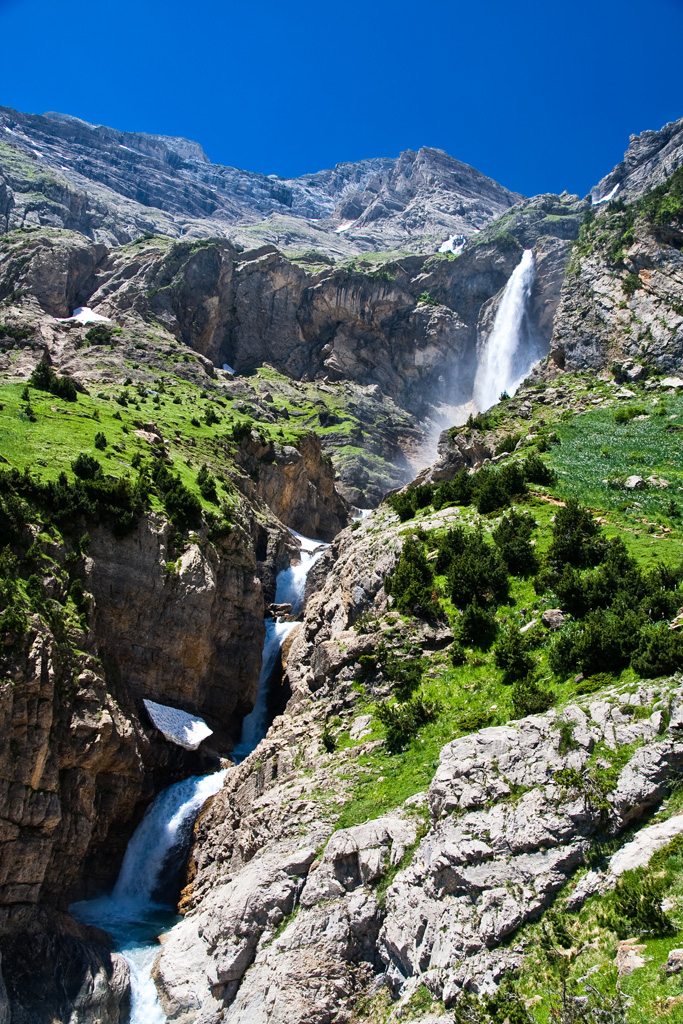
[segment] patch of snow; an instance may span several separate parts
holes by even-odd
[[[9,133],[11,134],[15,134],[8,126],[4,126],[4,130]]]
[[[202,719],[185,711],[144,699],[143,703],[154,726],[164,735],[166,739],[188,750],[196,750],[204,739],[211,735],[212,731]]]
[[[609,202],[612,198],[613,199],[617,192],[620,187],[620,183],[617,183],[610,191],[607,195],[599,199],[596,198],[595,195],[591,195],[591,201],[592,205],[598,205]]]
[[[339,225],[335,230],[335,233],[341,233],[347,230],[355,224],[355,220],[351,220],[349,221],[342,221]]]
[[[462,251],[466,242],[466,236],[454,234],[444,241],[437,251],[441,253],[451,252],[457,255]]]
[[[134,152],[133,151],[130,147],[128,147],[122,144],[119,144],[119,148],[121,148],[130,152]]]
[[[72,317],[60,318],[54,318],[60,322],[75,321],[80,323],[103,322],[112,323],[111,319],[102,315],[96,313],[88,307],[79,307],[73,311]]]
[[[230,373],[234,375],[235,373],[234,369],[229,365],[229,364],[226,363],[222,364],[222,369],[225,371]]]
[[[40,159],[44,159],[44,156],[42,152],[35,149],[31,151]]]

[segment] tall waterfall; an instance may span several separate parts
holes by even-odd
[[[532,250],[525,250],[521,261],[510,276],[496,313],[493,328],[480,358],[474,384],[474,403],[479,410],[487,409],[497,402],[504,391],[512,395],[542,353],[532,337],[528,322],[528,302],[535,277],[535,262]]]
[[[74,904],[70,908],[76,918],[109,931],[129,966],[131,981],[131,1007],[130,1024],[165,1024],[166,1018],[161,1008],[151,971],[158,952],[157,936],[172,923],[176,908],[164,899],[163,884],[175,864],[184,862],[190,843],[194,821],[203,803],[221,788],[226,769],[207,776],[189,778],[162,791],[148,808],[128,845],[112,895]],[[244,719],[240,743],[233,753],[239,763],[258,745],[268,730],[268,683],[283,641],[297,623],[279,623],[269,617],[267,621],[262,667],[254,710]],[[301,543],[300,562],[279,573],[277,578],[276,603],[291,603],[294,615],[303,607],[308,572],[327,546],[291,531]]]

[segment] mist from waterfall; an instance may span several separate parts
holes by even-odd
[[[479,360],[474,386],[473,399],[477,410],[485,410],[497,403],[503,391],[512,396],[542,353],[534,339],[528,320],[528,304],[535,277],[535,263],[533,251],[529,249],[524,251],[521,261],[510,276],[496,313],[493,327]]]

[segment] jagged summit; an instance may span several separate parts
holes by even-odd
[[[440,150],[428,148],[404,152],[396,158],[371,158],[292,178],[266,175],[212,163],[199,143],[190,140],[143,133],[123,132],[60,113],[26,114],[0,106],[0,229],[28,226],[68,227],[109,245],[125,243],[147,231],[178,237],[224,236],[249,247],[267,242],[286,249],[316,249],[335,257],[396,248],[432,253],[450,234],[471,236],[521,198],[481,173]]]
[[[683,163],[683,118],[664,125],[659,131],[648,130],[639,134],[632,134],[622,162],[617,165],[590,190],[594,202],[603,202],[608,197],[618,197],[626,201],[633,201],[663,182]]]

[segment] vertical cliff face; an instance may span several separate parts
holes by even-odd
[[[234,534],[217,544],[190,544],[180,556],[170,547],[170,524],[161,519],[145,518],[130,536],[118,540],[106,529],[92,530],[85,585],[95,598],[93,627],[100,655],[110,660],[132,694],[177,706],[201,716],[211,725],[221,746],[228,744],[239,728],[242,717],[250,710],[255,696],[264,636],[264,597],[254,549],[248,536]]]

